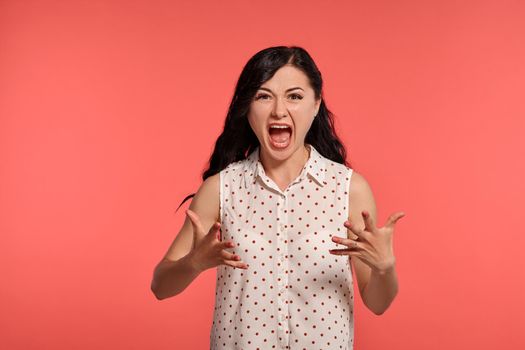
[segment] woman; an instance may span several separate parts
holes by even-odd
[[[333,118],[322,97],[322,77],[310,55],[303,48],[279,46],[261,50],[250,59],[241,73],[226,119],[223,132],[217,141],[202,183],[191,203],[183,226],[163,259],[156,267],[151,289],[159,300],[179,294],[204,270],[217,267],[215,307],[210,339],[211,349],[353,349],[353,291],[352,262],[363,302],[375,314],[383,314],[393,300],[398,289],[392,238],[395,222],[406,214],[399,212],[391,215],[383,228],[376,227],[376,207],[372,192],[366,180],[346,163],[346,152],[334,129]]]

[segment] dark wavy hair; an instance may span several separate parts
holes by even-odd
[[[251,102],[260,86],[273,77],[277,70],[286,65],[291,65],[299,69],[306,74],[315,94],[316,99],[322,98],[318,113],[305,137],[305,143],[310,144],[323,156],[333,161],[351,167],[346,160],[346,150],[335,132],[333,115],[328,109],[324,101],[322,88],[323,84],[321,73],[311,57],[305,49],[295,46],[277,46],[263,49],[250,58],[241,73],[232,98],[224,124],[224,129],[216,141],[214,149],[209,161],[209,167],[202,174],[203,182],[207,178],[218,173],[232,163],[246,158],[259,145],[259,141],[250,126],[247,117]],[[195,195],[194,193],[187,196],[180,204],[176,212],[184,202]]]

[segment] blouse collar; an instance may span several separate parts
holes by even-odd
[[[315,180],[320,186],[324,186],[327,183],[324,181],[326,173],[326,162],[324,157],[310,144],[305,145],[310,148],[310,155],[306,163],[297,179],[293,182],[299,182],[307,176],[309,176]],[[245,188],[248,188],[250,183],[254,184],[257,177],[268,184],[271,180],[268,178],[260,161],[259,155],[260,145],[246,158],[248,159],[247,170],[244,177]]]

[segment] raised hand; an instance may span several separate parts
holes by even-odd
[[[215,222],[207,233],[204,231],[200,219],[196,213],[188,209],[186,213],[192,224],[194,237],[192,249],[189,254],[194,266],[201,272],[205,270],[222,264],[234,267],[243,268],[245,269],[249,266],[241,261],[239,256],[229,252],[223,249],[234,247],[236,245],[231,241],[220,241],[217,236],[220,226],[220,222]]]
[[[381,273],[383,273],[394,267],[395,263],[395,257],[393,251],[393,238],[394,226],[401,217],[405,216],[405,212],[397,212],[391,215],[384,227],[377,228],[371,217],[367,211],[362,211],[362,215],[365,223],[365,228],[361,230],[354,226],[348,220],[343,225],[354,234],[357,238],[354,239],[335,236],[331,237],[334,242],[345,245],[349,249],[331,249],[330,253],[337,255],[343,255],[356,256],[373,269]]]

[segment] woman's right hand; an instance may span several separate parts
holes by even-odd
[[[231,241],[227,241],[221,242],[217,236],[220,226],[220,222],[215,222],[207,233],[204,230],[197,214],[189,209],[185,212],[193,225],[193,245],[189,255],[191,261],[195,268],[200,272],[221,264],[239,268],[247,269],[248,265],[240,260],[239,256],[229,252],[223,249],[235,247],[235,244]]]

